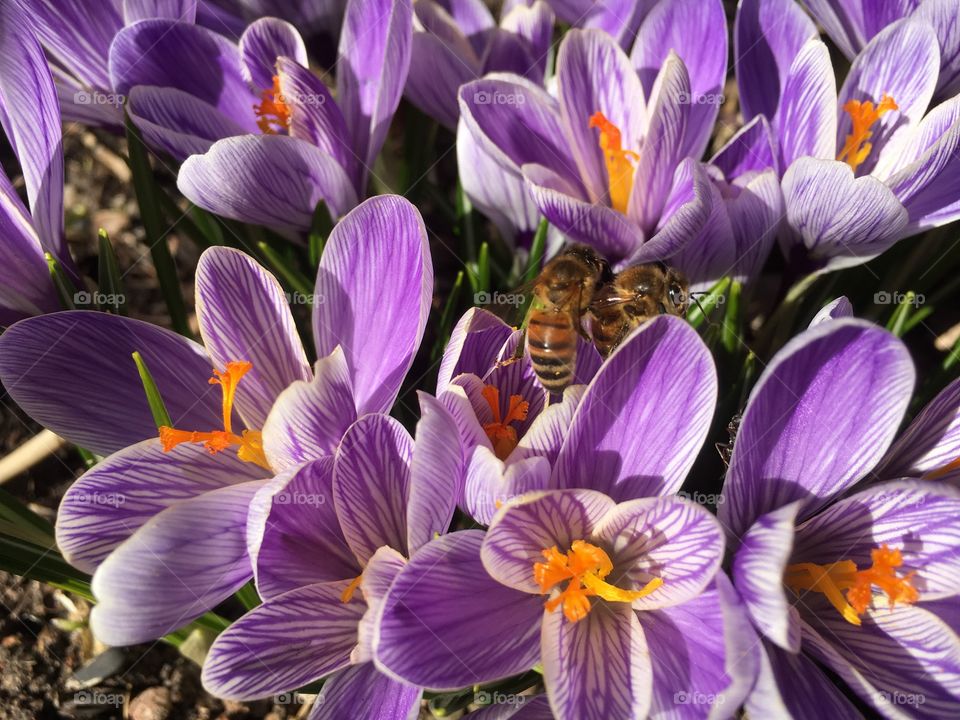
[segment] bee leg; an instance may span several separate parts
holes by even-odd
[[[521,333],[518,339],[517,347],[511,357],[496,363],[497,368],[508,366],[522,359],[525,350],[526,330],[525,324],[521,329]]]

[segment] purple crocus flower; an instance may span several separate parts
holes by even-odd
[[[58,514],[57,541],[69,563],[94,574],[93,588],[99,602],[92,614],[93,629],[103,641],[119,646],[162,636],[210,609],[248,580],[252,571],[244,537],[249,502],[269,478],[334,452],[343,432],[361,415],[390,409],[422,337],[432,295],[432,270],[425,229],[417,210],[402,198],[381,195],[358,206],[332,232],[318,271],[313,311],[313,335],[318,362],[311,371],[285,295],[276,280],[250,257],[229,248],[211,248],[202,255],[197,268],[197,314],[204,346],[141,321],[94,312],[63,312],[22,320],[0,336],[0,378],[13,399],[32,417],[66,439],[106,457],[69,488]],[[157,433],[131,353],[138,350],[151,370],[173,424]]]
[[[216,3],[191,0],[106,0],[91,3],[83,0],[13,0],[24,9],[32,28],[53,60],[56,85],[65,120],[121,130],[123,97],[114,89],[109,62],[110,47],[117,34],[126,26],[145,20],[161,19],[182,24],[196,24],[233,36],[242,31],[243,25],[235,15]]]
[[[64,173],[60,110],[51,74],[38,41],[24,23],[23,15],[16,6],[5,4],[0,10],[0,124],[21,165],[29,209],[25,207],[11,181],[4,172],[0,171],[0,325],[7,325],[26,316],[53,311],[60,308],[43,253],[51,253],[69,273],[74,271],[64,235],[63,200]]]
[[[435,399],[421,394],[422,417],[414,441],[397,421],[380,413],[364,416],[347,430],[334,458],[316,460],[276,478],[259,492],[251,508],[248,538],[259,593],[265,601],[217,637],[204,663],[203,682],[208,691],[225,698],[250,699],[293,690],[326,676],[326,682],[309,718],[369,717],[405,719],[418,711],[422,689],[383,674],[372,663],[376,624],[385,592],[404,563],[438,533],[446,532],[455,510],[462,468],[460,453],[438,429],[451,419]]]
[[[522,4],[504,5],[498,25],[483,0],[417,0],[414,4],[415,19],[412,46],[410,72],[404,92],[407,98],[421,110],[452,130],[456,128],[459,112],[457,97],[460,85],[493,72],[511,72],[524,77],[538,85],[543,85],[554,22],[554,13],[544,0],[536,0],[529,7]]]
[[[941,68],[936,93],[938,99],[946,99],[960,92],[960,26],[957,22],[957,5],[951,0],[899,0],[895,2],[877,2],[873,0],[806,0],[806,5],[834,42],[849,59],[853,60],[875,36],[892,23],[905,17],[913,17],[926,21],[935,29],[939,43]]]
[[[369,173],[386,137],[390,122],[398,105],[409,68],[413,10],[408,0],[349,0],[339,46],[337,99],[295,56],[290,50],[303,44],[292,26],[263,20],[251,28],[238,51],[234,47],[229,65],[236,92],[222,93],[222,82],[215,87],[219,97],[247,115],[247,126],[216,135],[201,128],[195,133],[206,141],[227,138],[190,152],[202,152],[185,161],[178,176],[178,187],[190,201],[218,215],[277,228],[308,230],[317,204],[323,200],[333,217],[342,215],[366,195]],[[190,128],[196,99],[157,88],[153,90],[152,107],[165,118],[182,117]],[[254,88],[268,88],[260,108],[261,117],[274,123],[267,134],[249,133],[256,124],[247,79],[241,75],[240,57]],[[127,79],[129,85],[149,85],[152,71],[135,62],[131,44],[130,67],[139,80]],[[169,53],[160,52],[166,69]],[[167,126],[169,130],[178,130],[179,121]]]
[[[618,500],[672,493],[678,490],[704,438],[712,416],[717,393],[714,363],[698,335],[683,321],[669,316],[655,319],[622,344],[604,364],[588,344],[582,342],[577,381],[587,384],[568,387],[561,402],[546,406],[546,396],[525,357],[504,366],[503,359],[512,357],[518,336],[486,311],[470,310],[454,331],[439,372],[437,396],[456,421],[445,429],[463,444],[466,472],[462,508],[478,521],[488,525],[502,503],[526,492],[554,487],[582,487],[581,477],[590,477],[590,486]]]
[[[695,160],[705,149],[719,104],[707,95],[719,96],[726,65],[726,40],[721,3],[710,0],[705,13],[703,3],[686,1],[659,3],[646,19],[629,58],[610,35],[598,30],[572,30],[564,37],[557,56],[557,99],[527,80],[510,74],[495,74],[463,86],[460,91],[461,123],[458,138],[461,179],[472,200],[500,224],[527,231],[537,211],[568,237],[591,245],[613,262],[630,263],[666,258],[680,251],[703,226],[710,214],[712,197],[707,176]],[[501,203],[505,187],[512,191],[522,177],[527,195]]]
[[[645,498],[618,503],[598,491],[569,489],[528,493],[503,505],[487,531],[469,530],[443,536],[427,544],[397,575],[382,605],[373,649],[379,668],[409,682],[442,689],[486,682],[527,670],[540,660],[553,716],[561,720],[583,720],[636,717],[679,711],[688,696],[701,697],[698,713],[709,703],[736,708],[753,683],[754,663],[736,619],[744,613],[728,580],[718,571],[723,551],[723,531],[713,516],[702,507],[676,497]]]
[[[906,469],[957,452],[955,431],[941,449],[934,431],[940,431],[944,405],[921,418],[892,456],[887,453],[908,404],[914,381],[914,368],[904,344],[884,330],[857,319],[821,321],[786,345],[770,364],[751,394],[734,446],[719,513],[733,547],[733,580],[763,641],[760,678],[746,706],[752,716],[859,717],[859,713],[815,663],[828,667],[861,699],[887,717],[945,717],[960,709],[960,639],[956,622],[957,570],[960,565],[960,490],[943,482],[895,479],[877,483],[880,478],[896,478]],[[957,389],[951,392],[955,415]],[[885,456],[886,469],[877,467]]]
[[[916,17],[899,20],[879,32],[856,58],[838,95],[827,48],[815,35],[811,21],[789,0],[747,0],[741,5],[737,27],[740,90],[746,116],[752,119],[760,112],[770,117],[776,134],[787,222],[795,238],[788,254],[818,270],[828,270],[864,263],[904,238],[960,217],[957,185],[960,174],[960,99],[954,97],[928,111],[941,65],[937,37],[931,25]]]

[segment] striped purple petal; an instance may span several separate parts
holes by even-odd
[[[837,91],[834,71],[826,45],[818,39],[810,39],[798,52],[785,79],[778,110],[778,131],[780,146],[780,167],[787,168],[798,158],[807,156],[830,160],[836,158],[837,144]]]
[[[561,487],[587,487],[607,493],[617,501],[672,492],[679,488],[704,440],[713,414],[717,390],[716,372],[710,355],[697,334],[682,320],[668,316],[661,316],[647,323],[627,339],[605,363],[588,388],[578,407],[554,468],[554,481]]]
[[[275,17],[264,17],[253,22],[245,30],[239,40],[239,49],[242,73],[255,91],[273,88],[273,77],[278,74],[278,59],[282,56],[288,57],[296,64],[306,67],[308,63],[307,51],[303,40],[296,28],[290,23]]]
[[[450,689],[493,681],[531,668],[538,661],[542,600],[509,588],[492,579],[484,569],[480,556],[483,531],[468,530],[441,536],[424,546],[396,578],[385,601],[375,653],[378,666],[390,675],[424,687]]]
[[[550,465],[546,459],[537,455],[505,463],[499,459],[487,445],[476,446],[468,457],[462,502],[462,506],[471,517],[481,524],[489,524],[503,504],[531,492],[543,490],[549,487]]]
[[[452,379],[467,372],[482,378],[494,366],[504,344],[513,332],[513,328],[489,311],[476,307],[468,310],[460,319],[452,331],[444,351],[439,370],[437,384],[437,396],[446,390]]]
[[[91,586],[97,602],[91,614],[91,629],[99,640],[109,645],[130,645],[157,639],[187,624],[231,595],[250,579],[252,572],[245,541],[247,510],[253,497],[266,480],[245,482],[209,491],[178,503],[155,515],[108,556],[96,569]]]
[[[203,664],[202,679],[205,689],[218,697],[232,699],[254,699],[290,691],[346,666],[357,640],[357,625],[367,606],[357,594],[348,602],[342,602],[341,597],[350,581],[343,581],[307,585],[266,601],[234,623],[215,640]]]
[[[343,718],[375,718],[379,720],[407,720],[419,712],[422,693],[420,688],[394,680],[378,670],[372,662],[366,662],[345,668],[335,673],[325,682],[309,716],[309,720],[339,720]]]

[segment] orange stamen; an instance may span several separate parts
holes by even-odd
[[[960,456],[958,458],[943,466],[930,471],[923,476],[923,479],[932,480],[939,479],[959,469],[960,469]]]
[[[843,147],[837,157],[838,160],[845,160],[854,171],[866,160],[872,148],[872,143],[867,141],[873,136],[871,128],[887,111],[900,109],[893,98],[887,94],[883,94],[881,101],[876,107],[872,101],[848,100],[842,109],[849,114],[852,125],[852,130],[847,136]]]
[[[483,429],[493,446],[494,451],[497,457],[502,460],[506,459],[515,448],[519,442],[516,428],[512,427],[512,423],[519,422],[526,420],[530,404],[519,395],[510,395],[506,416],[501,419],[499,389],[492,385],[485,385],[481,394],[488,404],[491,410],[493,421],[484,425]]]
[[[552,611],[561,606],[568,621],[576,622],[584,618],[592,608],[589,598],[595,596],[611,602],[629,602],[648,595],[663,584],[662,578],[654,578],[641,590],[624,590],[608,583],[603,580],[614,568],[605,550],[583,540],[576,540],[571,545],[570,551],[564,555],[556,546],[542,550],[546,562],[534,564],[533,574],[542,594],[546,594],[561,582],[567,582],[567,586],[545,603],[546,610]]]
[[[911,583],[914,571],[898,577],[896,571],[903,563],[901,551],[897,549],[891,550],[886,544],[871,551],[872,567],[860,571],[852,560],[844,560],[828,565],[819,565],[812,563],[801,563],[789,565],[786,569],[784,583],[794,591],[807,590],[824,594],[838,612],[851,624],[861,625],[860,615],[866,612],[873,599],[873,587],[879,588],[887,597],[892,609],[897,603],[915,603],[919,598],[918,592]]]
[[[280,86],[280,76],[273,76],[273,84],[271,88],[264,89],[261,94],[261,102],[253,107],[257,118],[257,124],[263,134],[275,134],[279,131],[284,131],[289,127],[291,118],[291,110],[285,101]]]
[[[340,599],[342,603],[350,602],[357,589],[360,587],[362,579],[362,574],[354,578],[342,594]]]
[[[257,430],[245,430],[238,436],[232,432],[232,413],[236,390],[239,381],[252,367],[252,363],[239,361],[228,362],[224,371],[213,370],[213,377],[209,380],[210,384],[219,384],[222,389],[223,430],[203,431],[188,431],[165,426],[158,427],[159,437],[164,452],[168,452],[183,443],[202,443],[209,454],[217,454],[232,446],[238,446],[237,454],[240,460],[257,464],[267,470],[271,470],[263,449],[262,434]]]
[[[623,149],[621,143],[621,131],[598,110],[589,119],[589,128],[600,128],[599,145],[605,156],[611,205],[616,210],[622,213],[626,212],[633,185],[635,164],[639,159],[639,155],[635,152]]]

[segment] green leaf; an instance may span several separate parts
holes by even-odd
[[[0,522],[5,532],[19,539],[41,546],[50,546],[54,544],[55,540],[54,528],[49,522],[28,508],[19,499],[0,487]]]
[[[456,205],[457,229],[458,235],[464,240],[467,261],[476,261],[476,245],[473,210],[472,205],[462,186],[458,180],[456,192]],[[474,287],[474,292],[478,291]]]
[[[741,343],[742,329],[741,302],[742,284],[738,281],[732,280],[727,297],[721,339],[721,343],[727,352],[733,354]]]
[[[260,605],[261,601],[254,584],[252,580],[236,591],[235,596],[247,610],[251,610]]]
[[[292,289],[306,297],[310,297],[313,292],[313,286],[311,282],[272,246],[265,241],[259,241],[257,245],[267,262],[289,285]]]
[[[706,318],[722,301],[731,283],[731,277],[725,277],[720,280],[705,294],[697,299],[688,310],[687,315],[688,322],[695,328],[699,329],[706,319]]]
[[[163,426],[172,427],[172,422],[156,384],[144,360],[137,350],[131,354],[137,368],[154,421],[158,428]]]
[[[942,365],[943,371],[950,371],[960,360],[960,338],[954,343],[954,344],[951,350],[944,360]]]
[[[463,283],[464,273],[462,270],[458,272],[440,318],[438,334],[436,343],[431,354],[431,361],[434,362],[440,357],[448,341],[451,328],[454,309],[457,304]]]
[[[99,295],[98,299],[101,310],[127,316],[125,291],[116,254],[106,231],[102,227],[98,233],[98,277]]]
[[[886,328],[897,337],[902,337],[906,330],[906,323],[916,303],[916,294],[912,291],[908,291],[904,295],[902,300],[891,315]]]
[[[76,309],[75,304],[75,299],[77,295],[77,290],[68,276],[63,269],[59,262],[50,252],[44,254],[48,267],[51,279],[55,289],[62,308],[66,310],[71,310]]]
[[[334,227],[334,222],[324,201],[320,200],[313,213],[308,239],[309,259],[312,269],[318,266],[328,238]]]
[[[185,306],[175,265],[166,238],[168,232],[159,200],[163,192],[157,184],[153,175],[146,147],[139,132],[125,110],[125,124],[129,158],[135,192],[143,225],[161,290],[165,300],[173,328],[180,334],[190,337]]]
[[[527,265],[522,278],[524,283],[532,283],[540,273],[545,252],[545,247],[549,224],[545,217],[540,222],[533,239]]]

